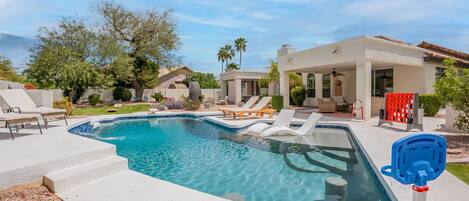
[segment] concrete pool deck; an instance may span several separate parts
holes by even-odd
[[[7,129],[0,128],[0,177],[0,189],[17,184],[40,180],[47,174],[85,163],[97,155],[102,158],[116,156],[114,146],[106,143],[67,133],[67,127],[61,121],[51,123],[51,128],[47,129],[44,135],[40,135],[36,129],[26,129],[20,130],[21,135],[15,133],[15,140],[10,140]],[[225,200],[225,199],[187,188],[138,173],[130,170],[126,169],[110,175],[105,175],[96,179],[67,190],[57,193],[63,200],[145,200],[158,198],[168,200]],[[353,132],[356,138],[365,150],[369,160],[375,171],[381,167],[390,163],[390,153],[392,142],[404,136],[415,133],[384,127],[378,127],[376,118],[366,122],[338,120],[325,117],[319,124],[337,124],[348,126]],[[444,172],[437,180],[429,183],[430,189],[427,200],[431,201],[450,200],[466,200],[469,196],[469,187],[450,173]],[[383,177],[378,171],[377,176],[386,183],[385,188],[389,189],[397,200],[411,200],[412,193],[409,186],[404,186],[389,178]],[[274,121],[270,119],[248,119],[241,121],[212,117],[208,117],[205,119],[217,122],[232,128],[239,128],[260,121]],[[125,115],[107,115],[105,116],[94,116],[89,118],[71,119],[70,126],[87,120],[109,119]],[[188,114],[185,112],[164,112],[157,115]],[[299,124],[304,121],[302,116],[298,116],[292,123]],[[217,112],[200,112],[196,115],[211,115],[218,114]],[[434,132],[434,127],[424,127],[425,131]]]
[[[89,166],[88,171],[84,171],[86,165],[98,161],[107,160],[117,157],[115,146],[110,144],[80,136],[67,133],[68,126],[64,125],[63,121],[50,122],[50,127],[41,136],[34,127],[23,129],[18,133],[14,133],[15,141],[9,138],[8,129],[0,128],[0,184],[0,190],[13,185],[42,181],[45,175],[55,174],[61,176],[62,185],[68,188],[55,193],[64,200],[125,201],[131,200],[140,201],[145,201],[153,199],[162,200],[187,200],[210,201],[214,200],[227,201],[222,198],[168,182],[145,175],[128,169],[126,159],[124,168],[108,169],[112,166]],[[90,118],[69,119],[70,125],[76,124],[89,119],[95,119],[108,118],[109,116],[98,116]],[[70,170],[77,167],[82,170],[72,170],[76,175],[72,175]],[[80,180],[80,184],[72,180]]]

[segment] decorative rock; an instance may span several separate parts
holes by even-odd
[[[191,81],[190,83],[189,81],[189,96],[190,100],[195,101],[199,100],[199,98],[201,95],[201,89],[199,83],[195,81]]]
[[[343,179],[340,177],[327,177],[325,181],[325,196],[337,195],[341,197],[342,199],[340,200],[346,200],[347,186],[347,181]]]

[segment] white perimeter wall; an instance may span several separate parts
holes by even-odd
[[[182,96],[189,96],[189,89],[161,89],[158,88],[154,89],[144,89],[143,96],[143,100],[144,102],[155,101],[151,96],[153,94],[159,92],[161,92],[164,97],[171,97],[177,100],[180,100]],[[221,94],[221,89],[201,89],[202,95],[206,98],[204,99],[212,98],[216,100],[218,99],[220,92]]]
[[[426,88],[425,81],[425,74],[424,69],[423,67],[403,66],[395,66],[393,69],[394,76],[393,77],[393,82],[394,86],[393,88],[394,92],[410,92],[422,94],[425,93]]]
[[[0,80],[0,89],[9,89],[9,87],[12,89],[23,89],[24,87],[23,83],[22,85],[21,83],[8,81]]]

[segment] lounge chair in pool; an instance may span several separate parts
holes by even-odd
[[[11,111],[23,114],[39,114],[43,118],[46,129],[48,128],[48,119],[58,119],[63,118],[67,126],[68,124],[66,117],[66,110],[62,109],[58,109],[52,108],[36,105],[29,95],[22,89],[7,89],[5,90],[0,90],[0,95],[9,107]]]
[[[271,128],[280,126],[287,127],[289,126],[292,119],[295,113],[295,110],[286,109],[282,109],[279,114],[277,118],[273,124],[272,125],[266,124],[268,123],[261,122],[254,124],[249,127],[248,127],[247,131],[253,133],[259,134],[263,131]]]
[[[18,131],[18,125],[22,126],[27,123],[37,123],[40,132],[42,135],[42,131],[39,123],[39,119],[37,115],[32,114],[28,114],[8,113],[4,113],[2,109],[0,109],[0,122],[5,122],[5,127],[8,127],[12,140],[14,140],[14,136],[13,135],[11,126],[15,126],[16,128],[17,133]]]
[[[223,108],[219,108],[218,110],[222,112],[223,112],[223,116],[226,117],[227,111],[227,110],[232,109],[248,109],[252,107],[253,107],[253,106],[259,98],[259,96],[251,96],[242,107]]]
[[[271,101],[272,98],[267,96],[268,97],[263,97],[256,105],[251,108],[246,109],[242,108],[237,108],[227,109],[226,112],[227,113],[233,116],[233,118],[237,118],[235,117],[238,116],[241,118],[239,119],[243,119],[245,113],[250,115],[255,112],[256,116],[261,116],[267,109],[268,111],[268,106]]]
[[[290,128],[286,126],[278,126],[274,127],[264,130],[261,134],[261,136],[265,137],[275,135],[290,135],[301,136],[312,135],[317,123],[322,116],[321,114],[313,112],[303,124],[300,128],[296,130]]]

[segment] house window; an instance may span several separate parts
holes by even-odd
[[[323,75],[322,78],[322,84],[323,98],[330,98],[331,96],[331,76],[329,75]]]
[[[307,77],[307,97],[314,98],[315,96],[315,74],[313,73],[309,73]]]
[[[445,73],[445,71],[446,69],[442,67],[436,67],[435,72],[435,80],[437,80],[443,77]]]
[[[372,70],[372,96],[380,97],[384,97],[386,92],[393,92],[393,70],[392,68],[390,69],[386,69]]]

